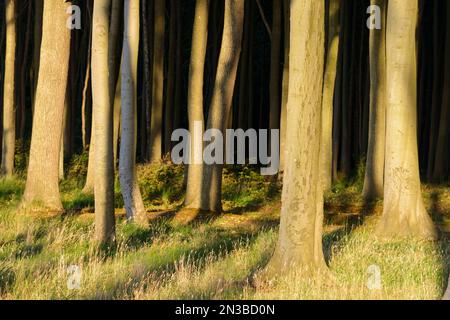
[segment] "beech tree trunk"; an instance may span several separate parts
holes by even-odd
[[[3,119],[2,152],[2,157],[1,172],[2,176],[11,177],[14,172],[15,140],[16,128],[15,91],[15,67],[16,45],[16,16],[15,14],[16,0],[7,0],[6,3],[5,15],[6,27],[6,41],[5,64],[4,89],[3,94]]]
[[[66,11],[69,4],[62,1],[44,1],[43,32],[41,50],[39,75],[36,95],[32,136],[27,179],[23,201],[24,206],[37,205],[52,210],[59,211],[63,209],[59,191],[59,170],[60,152],[62,137],[64,106],[66,93],[70,51],[70,29],[66,28],[66,22],[67,16]]]
[[[378,234],[383,237],[408,236],[430,239],[436,239],[436,230],[431,219],[426,212],[422,198],[419,173],[417,135],[417,122],[416,43],[416,32],[418,12],[418,0],[389,0],[387,24],[387,97],[386,130],[386,174],[384,196],[384,212],[378,227]]]
[[[140,7],[138,0],[125,0],[124,15],[124,30],[123,49],[122,68],[121,72],[122,78],[122,108],[121,115],[122,123],[122,129],[119,168],[119,175],[121,188],[128,220],[140,224],[144,225],[148,224],[146,212],[137,180],[136,163],[137,127],[137,74],[139,45]]]
[[[269,125],[269,129],[274,130],[280,130],[281,103],[281,87],[280,83],[281,73],[281,59],[282,13],[282,0],[273,0],[273,13],[271,35],[271,52],[270,75],[270,104]]]
[[[95,201],[95,238],[96,242],[103,243],[115,241],[114,191],[114,170],[113,137],[113,113],[110,96],[109,81],[109,57],[108,52],[109,44],[109,31],[111,0],[94,0],[93,27],[92,50],[92,74],[93,108],[95,143],[94,160],[95,158],[95,171],[94,175],[95,179],[94,189]]]
[[[208,129],[218,129],[225,137],[226,126],[231,107],[242,43],[244,12],[245,0],[225,0],[225,6],[224,29],[220,54],[218,63],[217,72],[210,109],[207,126]],[[201,205],[199,209],[211,212],[218,213],[222,212],[221,197],[222,175],[223,165],[218,164],[210,165],[203,165],[203,180],[201,198]]]
[[[291,0],[291,19],[289,91],[287,117],[286,156],[279,240],[274,254],[264,272],[265,278],[271,278],[296,269],[314,272],[326,269],[322,246],[323,208],[323,195],[319,171],[321,119],[325,40],[324,27],[325,6],[323,1],[309,0]]]
[[[290,44],[290,0],[283,0],[284,24],[284,63],[283,68],[282,91],[282,97],[280,117],[280,169],[280,173],[284,172],[285,151],[286,139],[287,106],[288,97],[289,81],[289,64],[290,56],[289,58]],[[282,174],[278,176],[282,177]]]
[[[204,73],[208,34],[209,7],[208,0],[197,0],[196,5],[192,41],[191,56],[189,76],[188,105],[189,130],[191,133],[191,159],[187,174],[187,182],[185,202],[185,206],[189,208],[201,208],[201,197],[203,181],[202,172],[203,164],[202,159],[196,159],[196,155],[202,154],[202,150],[195,150],[194,146],[198,144],[203,145],[204,116],[203,107],[204,100],[203,95]],[[195,130],[195,123],[201,124],[201,131],[198,136]]]
[[[372,0],[372,5],[377,5],[381,10],[381,29],[372,29],[370,32],[370,81],[371,85],[370,92],[369,140],[363,194],[364,198],[371,200],[382,198],[384,189],[385,148],[386,132],[386,35],[386,26],[387,4],[387,0]]]
[[[337,70],[337,66],[339,43],[339,25],[340,17],[339,13],[340,7],[340,0],[328,0],[328,33],[327,56],[324,80],[322,111],[322,125],[321,148],[321,179],[324,190],[330,189],[332,184],[332,171],[333,149],[332,141],[333,135],[333,121],[334,99],[335,87]]]
[[[154,34],[154,44],[153,48],[154,52],[153,69],[153,77],[152,84],[153,90],[151,116],[150,141],[150,162],[157,162],[161,160],[162,156],[162,138],[163,110],[164,88],[164,56],[165,14],[166,0],[154,0],[154,23],[155,27]]]

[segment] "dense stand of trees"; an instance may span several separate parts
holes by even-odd
[[[129,221],[146,225],[148,221],[137,182],[136,163],[168,160],[172,145],[171,137],[174,129],[189,128],[194,146],[205,129],[224,130],[228,128],[280,129],[281,167],[279,177],[284,179],[279,244],[265,272],[271,275],[280,274],[294,265],[326,269],[322,248],[323,195],[337,180],[354,176],[362,165],[366,167],[363,194],[368,201],[384,198],[384,212],[377,231],[383,236],[405,235],[436,239],[437,232],[424,206],[421,194],[421,182],[447,182],[450,175],[450,19],[450,2],[443,0],[211,0],[167,1],[111,0],[61,1],[2,0],[0,4],[0,65],[2,176],[11,177],[15,170],[15,153],[28,154],[27,177],[23,205],[27,207],[63,211],[59,190],[63,166],[76,154],[84,152],[90,155],[84,193],[95,193],[95,239],[100,242],[112,242],[115,237],[114,198],[115,170],[118,174]],[[203,164],[198,157],[202,150],[190,153],[193,164],[186,168],[186,208],[221,213],[222,165]],[[70,31],[66,24],[77,26],[78,18],[81,26]]]

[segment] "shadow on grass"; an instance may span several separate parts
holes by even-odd
[[[171,275],[177,272],[180,263],[186,262],[190,265],[194,266],[197,270],[204,269],[207,264],[216,261],[237,249],[254,242],[259,233],[245,234],[240,234],[224,233],[223,231],[211,229],[210,231],[213,236],[208,236],[206,233],[204,238],[201,242],[194,245],[185,244],[172,248],[166,248],[160,251],[136,252],[133,257],[128,257],[130,273],[121,277],[106,285],[107,290],[91,294],[84,298],[93,299],[114,299],[132,295],[134,289],[142,285],[144,280],[151,276],[159,280],[160,284],[169,279]],[[176,232],[183,232],[183,229],[172,229]]]
[[[349,207],[353,210],[358,209],[355,211],[346,213],[338,212],[330,212],[324,216],[326,224],[337,225],[337,229],[323,236],[323,249],[326,262],[329,264],[333,255],[338,251],[343,240],[352,233],[355,229],[364,224],[365,219],[369,216],[375,215],[379,210],[380,207],[378,201],[364,201],[364,203],[357,207],[353,206]],[[344,203],[342,207],[338,208],[342,210],[350,209]]]

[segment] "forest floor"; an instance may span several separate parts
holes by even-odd
[[[337,184],[326,197],[324,248],[326,258],[333,277],[306,281],[293,274],[287,275],[278,281],[255,289],[250,280],[253,274],[265,265],[276,245],[280,206],[280,187],[278,183],[261,177],[250,168],[226,169],[223,189],[225,215],[199,219],[190,211],[179,211],[183,195],[183,168],[168,165],[139,167],[139,176],[151,223],[149,228],[140,228],[126,223],[122,209],[117,209],[117,242],[114,247],[98,248],[91,244],[93,229],[93,197],[81,192],[80,172],[69,170],[68,179],[61,184],[63,201],[66,211],[62,216],[45,213],[16,211],[25,184],[23,178],[0,181],[0,299],[440,299],[446,287],[450,261],[450,186],[423,186],[423,192],[428,209],[443,232],[440,242],[424,242],[411,239],[380,240],[375,238],[372,232],[381,212],[382,202],[364,204],[360,196],[360,183],[356,180]],[[74,274],[70,266],[78,266],[80,282],[78,289],[70,289]],[[374,279],[373,268],[380,271],[381,288],[369,288]],[[122,208],[120,193],[117,189],[116,208]]]

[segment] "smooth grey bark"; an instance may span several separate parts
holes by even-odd
[[[67,8],[70,4],[60,1],[45,1],[43,17],[43,32],[40,59],[40,67],[36,94],[32,136],[27,179],[23,200],[23,204],[26,208],[31,205],[38,205],[50,210],[62,211],[63,207],[60,199],[59,186],[59,171],[60,151],[62,138],[64,106],[66,93],[70,51],[70,30],[66,28]]]
[[[5,70],[3,98],[3,125],[2,148],[2,155],[1,172],[2,176],[9,177],[13,176],[14,170],[15,142],[16,125],[15,102],[15,67],[16,45],[16,18],[15,14],[16,0],[7,0],[5,10],[6,32]]]
[[[207,125],[207,129],[214,129],[219,131],[224,135],[226,128],[228,117],[231,108],[235,82],[242,44],[244,12],[245,0],[225,0],[225,6],[224,29],[216,76]],[[202,176],[203,181],[200,208],[196,209],[217,213],[221,213],[222,209],[221,199],[222,175],[223,165],[217,164],[210,165],[204,164]],[[214,133],[212,139],[217,139]]]
[[[372,29],[370,32],[370,43],[369,47],[370,55],[370,105],[369,128],[369,138],[363,194],[365,199],[372,200],[383,197],[384,185],[385,154],[386,126],[386,29],[387,0],[372,0],[372,5],[377,5],[381,10],[381,29]]]
[[[93,108],[95,143],[94,159],[95,161],[95,171],[94,175],[95,179],[94,187],[95,203],[95,241],[101,243],[111,242],[115,240],[114,191],[113,117],[113,113],[110,96],[109,81],[109,57],[108,52],[111,0],[94,0],[93,26],[92,49],[92,80]]]
[[[208,35],[208,31],[209,9],[208,0],[197,0],[196,5],[193,31],[189,77],[188,102],[188,111],[189,129],[191,133],[191,159],[187,174],[186,196],[184,205],[188,208],[201,208],[201,197],[203,181],[202,176],[202,159],[196,160],[196,155],[201,154],[203,150],[195,150],[194,145],[203,145],[204,116],[203,109],[204,99],[203,95],[204,75],[205,63]],[[195,124],[201,124],[201,130],[200,135],[196,135]]]
[[[281,219],[278,243],[274,255],[261,276],[267,280],[291,271],[300,270],[306,273],[327,270],[322,248],[323,208],[323,193],[320,181],[319,169],[322,96],[325,47],[324,23],[325,9],[323,1],[309,0],[291,0],[290,11],[291,15],[290,24],[290,52],[289,93],[287,113],[286,159],[282,200]]]
[[[139,1],[135,0],[125,0],[124,13],[124,27],[123,50],[121,74],[122,80],[122,85],[121,132],[122,130],[121,141],[119,171],[120,184],[125,206],[128,221],[135,222],[142,225],[148,225],[146,211],[139,188],[137,180],[136,163],[137,127],[137,73],[139,44],[140,8]]]
[[[384,198],[384,211],[376,233],[382,237],[410,236],[427,239],[436,239],[437,233],[432,221],[426,211],[422,198],[419,171],[417,136],[417,87],[416,32],[418,13],[418,0],[389,0],[388,9],[386,46],[387,68],[386,150],[386,168]]]

